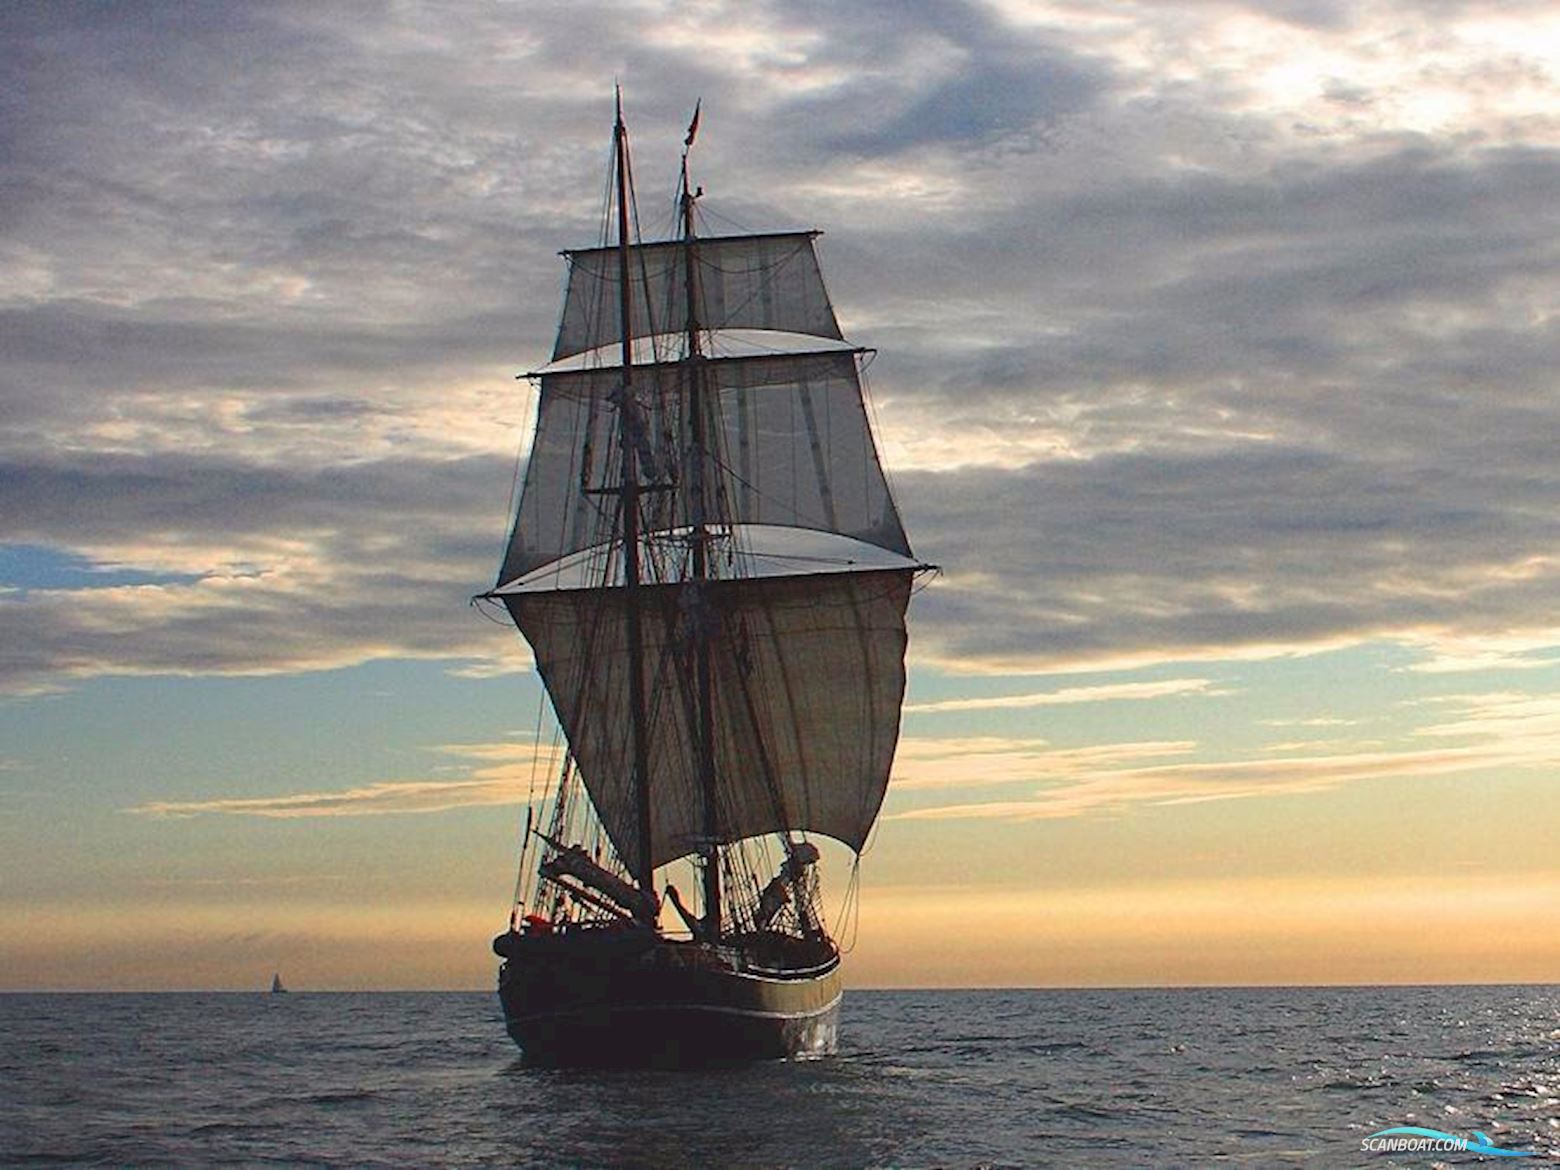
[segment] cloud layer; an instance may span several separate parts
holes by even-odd
[[[594,239],[613,75],[627,84],[646,226],[666,220],[676,144],[694,97],[705,98],[696,159],[711,213],[753,228],[818,224],[840,314],[855,338],[882,350],[870,369],[882,433],[917,550],[946,573],[917,603],[915,654],[957,671],[1073,669],[1289,653],[1384,638],[1412,643],[1447,665],[1541,660],[1557,633],[1556,294],[1560,121],[1552,110],[1557,22],[1546,4],[1152,4],[1121,3],[870,6],[651,6],[630,22],[606,6],[378,10],[282,5],[11,6],[0,18],[11,87],[0,108],[9,164],[0,202],[0,540],[138,571],[152,583],[0,592],[0,687],[42,691],[92,674],[281,672],[405,655],[499,660],[514,644],[463,605],[493,574],[529,398],[512,373],[541,364],[557,314],[558,247]]]
[[[1277,742],[1258,753],[1233,758],[1209,759],[1204,752],[1219,745],[1191,742],[1129,742],[1060,749],[1043,741],[996,737],[963,738],[909,737],[901,741],[893,792],[911,799],[890,816],[910,820],[1037,820],[1120,813],[1138,806],[1165,806],[1321,792],[1358,782],[1506,770],[1549,769],[1560,755],[1560,699],[1501,692],[1449,696],[1428,704],[1428,720],[1400,741],[1385,744],[1363,738]],[[958,795],[955,803],[928,803],[919,797],[927,791]]]
[[[156,818],[186,818],[207,815],[223,815],[288,820],[292,819],[437,813],[464,807],[520,804],[530,799],[560,762],[560,753],[534,745],[498,743],[441,746],[438,751],[466,762],[458,766],[463,775],[455,779],[408,779],[370,783],[340,790],[285,794],[280,796],[220,798],[192,801],[150,801],[126,811]]]

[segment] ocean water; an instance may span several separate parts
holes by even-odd
[[[1361,1140],[1386,1127],[1414,1125],[1466,1136],[1478,1129],[1500,1148],[1533,1156],[1482,1161],[1547,1166],[1560,1155],[1560,987],[848,992],[837,1058],[700,1072],[574,1072],[525,1069],[504,1032],[495,995],[471,993],[0,995],[0,1165],[171,1165],[781,1167],[1451,1166],[1481,1162],[1476,1154],[1367,1152]]]

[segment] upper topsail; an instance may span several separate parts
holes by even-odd
[[[706,329],[755,329],[795,333],[838,341],[842,336],[825,289],[813,245],[815,231],[756,235],[700,238],[695,254],[699,327]],[[563,313],[552,360],[556,361],[620,342],[624,336],[618,298],[621,263],[617,247],[566,252],[570,268]],[[688,327],[687,246],[678,241],[632,245],[628,250],[628,276],[636,291],[630,312],[629,338],[682,335]]]

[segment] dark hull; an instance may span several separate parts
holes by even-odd
[[[831,947],[807,967],[783,969],[759,967],[738,948],[712,948],[636,932],[594,931],[562,936],[500,936],[494,947],[507,958],[500,973],[499,993],[509,1034],[521,1048],[526,1063],[547,1066],[685,1066],[826,1055],[834,1053],[841,988],[838,958]]]

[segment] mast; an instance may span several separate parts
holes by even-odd
[[[686,318],[685,328],[691,456],[689,478],[692,566],[691,577],[697,584],[709,580],[709,513],[705,478],[708,448],[706,391],[700,333],[694,206],[696,196],[689,187],[688,154],[698,130],[699,107],[697,103],[685,140],[681,164],[681,208]],[[692,637],[695,671],[697,769],[703,804],[703,864],[702,868],[704,931],[709,941],[717,941],[721,931],[722,913],[712,685],[710,624],[714,619],[703,603],[693,608]]]
[[[630,258],[629,185],[627,137],[619,88],[616,95],[616,117],[614,129],[619,273],[620,342],[622,383],[619,393],[618,439],[621,457],[621,480],[619,492],[624,544],[624,584],[629,678],[628,683],[632,748],[632,785],[637,803],[640,846],[634,878],[646,896],[640,914],[647,925],[654,926],[654,866],[652,858],[652,813],[649,788],[648,743],[643,664],[643,639],[639,592],[641,582],[638,462],[636,452],[632,369],[633,359],[632,300],[629,267]]]
[[[644,902],[621,907],[647,928],[656,923],[655,880],[659,867],[687,857],[699,868],[701,917],[690,922],[699,938],[718,936],[725,920],[745,917],[751,890],[727,880],[746,839],[785,834],[789,862],[808,863],[789,833],[819,833],[861,850],[886,793],[904,691],[905,609],[919,563],[910,549],[873,442],[855,350],[845,342],[822,278],[811,230],[708,236],[696,224],[699,197],[685,155],[674,239],[644,243],[634,238],[631,162],[619,99],[607,207],[618,233],[595,248],[566,251],[569,274],[551,368],[541,371],[537,424],[510,538],[493,591],[530,645],[594,816]],[[723,330],[791,335],[774,352],[723,354],[710,343]],[[685,340],[680,353],[638,362],[634,346],[667,334]],[[664,565],[648,544],[680,554]],[[673,494],[652,508],[649,493]]]

